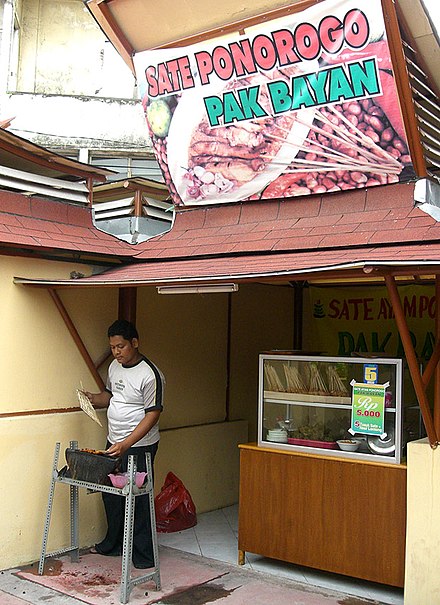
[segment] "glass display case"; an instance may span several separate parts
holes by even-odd
[[[327,357],[318,355],[272,354],[260,354],[259,363],[259,390],[258,445],[268,447],[360,459],[400,463],[402,454],[402,359],[392,359],[351,357]]]

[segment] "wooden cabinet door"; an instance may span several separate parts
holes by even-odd
[[[402,465],[389,465],[270,450],[251,446],[241,446],[240,465],[239,550],[246,551],[318,569],[401,587],[404,581],[405,536],[406,532],[406,468]]]

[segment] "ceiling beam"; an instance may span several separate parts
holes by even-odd
[[[136,75],[133,59],[135,51],[126,38],[123,32],[114,18],[106,2],[102,0],[86,0],[87,7],[90,11],[100,27],[131,70],[134,76]]]
[[[385,20],[385,26],[388,39],[391,59],[393,67],[396,86],[400,103],[411,156],[416,174],[420,177],[428,177],[423,148],[421,144],[420,136],[411,88],[406,64],[395,6],[393,0],[382,0],[382,4]]]

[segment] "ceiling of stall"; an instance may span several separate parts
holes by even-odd
[[[84,0],[89,9],[104,32],[126,61],[132,67],[131,58],[133,54],[144,50],[167,46],[180,46],[220,35],[292,12],[303,10],[316,2],[312,0],[224,0],[181,0],[177,2],[173,0],[96,0]],[[413,39],[435,87],[440,91],[440,49],[438,40],[424,9],[422,0],[395,0],[396,7],[401,25],[408,30]]]

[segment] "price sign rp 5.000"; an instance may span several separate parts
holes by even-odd
[[[373,435],[382,435],[384,431],[385,390],[389,383],[383,385],[375,384],[365,384],[352,382],[352,404],[351,427],[351,432]]]

